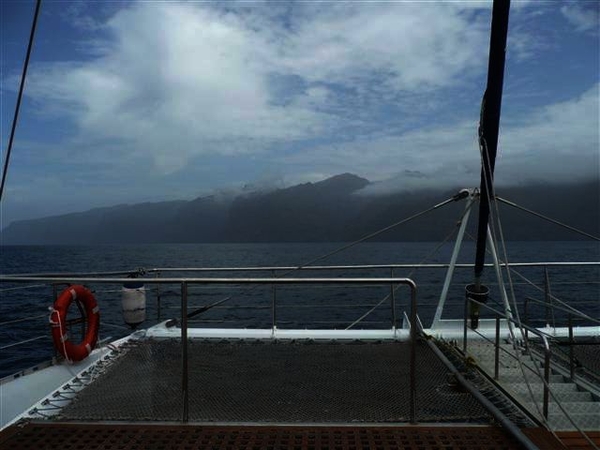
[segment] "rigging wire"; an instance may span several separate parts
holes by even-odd
[[[0,321],[0,326],[2,326],[10,324],[18,323],[26,321],[38,319],[43,318],[47,318],[47,314],[45,312],[44,314],[17,319],[1,322]]]
[[[376,309],[387,300],[389,299],[392,294],[390,293],[385,296],[382,300],[375,305],[368,311],[344,329],[349,330],[368,316]],[[422,259],[419,265],[424,263],[428,259],[439,251],[444,244],[456,233],[456,228],[453,228],[441,243]],[[419,267],[416,267],[405,277],[409,279],[418,268]],[[400,285],[394,287],[394,293],[399,289]],[[463,219],[466,212],[466,210],[463,215]]]
[[[527,334],[521,321],[517,305],[512,278],[510,274],[512,270],[526,281],[530,281],[509,266],[506,247],[501,224],[498,203],[493,201],[495,211],[490,210],[490,214],[493,218],[490,222],[490,233],[492,236],[494,246],[497,245],[494,229],[494,217],[498,224],[505,261],[499,259],[498,264],[506,266],[508,279],[511,295],[515,310],[517,325],[528,349],[529,346]],[[540,366],[534,357],[532,358],[533,368],[527,368],[521,358],[520,352],[516,351],[516,358],[528,391],[531,398],[535,398],[533,392],[530,382],[525,373],[526,369],[534,371],[540,379],[544,385],[548,387],[549,393],[559,408],[573,426],[593,448],[599,449],[590,438],[575,422],[561,404],[542,375]],[[548,425],[547,419],[541,413],[539,405],[534,401],[534,405],[543,422]],[[513,347],[516,343],[510,319],[506,321],[513,341]],[[551,433],[557,438],[555,431],[548,427]],[[499,278],[499,284],[504,285],[503,280]],[[491,311],[500,312],[488,307]],[[539,289],[534,283],[530,282],[535,287]],[[506,316],[510,317],[506,311],[505,312]],[[586,318],[592,319],[588,315]]]
[[[4,292],[29,289],[36,288],[45,287],[48,285],[44,284],[35,284],[33,285],[19,286],[7,288],[4,288],[0,289],[0,293]]]
[[[452,197],[429,208],[390,225],[343,246],[335,250],[311,260],[278,276],[283,277],[295,271],[311,265],[317,262],[327,258],[368,240],[380,235],[396,227],[418,218],[437,209],[455,201],[459,200],[458,195]]]
[[[538,300],[535,300],[537,303],[567,312],[569,312],[578,317],[600,324],[600,319],[596,319],[571,306],[565,301],[550,293],[548,295],[551,300],[553,300],[562,306],[562,308],[546,302]],[[514,285],[529,285],[540,292],[545,293],[544,288],[540,286],[517,270],[511,265],[500,258],[498,263],[522,279],[525,283],[511,283]],[[576,282],[556,282],[552,285],[560,285],[597,284],[600,282],[595,281]],[[466,236],[470,239],[475,242],[476,238],[472,234],[465,232]],[[584,304],[597,304],[597,301],[588,301]],[[487,252],[489,255],[490,251],[488,248]],[[579,302],[577,304],[583,304],[585,303]]]
[[[594,448],[598,449],[598,448],[585,432],[578,425],[566,410],[562,403],[554,393],[550,386],[550,381],[546,382],[545,378],[541,374],[541,369],[536,358],[535,358],[530,354],[533,365],[533,369],[524,365],[521,361],[520,353],[516,347],[514,346],[516,358],[522,371],[524,379],[529,391],[535,407],[543,422],[548,425],[548,421],[541,412],[538,404],[529,388],[530,383],[525,374],[525,369],[532,371],[538,376],[543,385],[547,386],[549,395],[551,396],[555,403],[571,424],[592,446]],[[501,316],[502,312],[490,307],[486,307],[491,311]],[[549,431],[556,437],[558,438],[555,431],[549,425],[548,427]],[[473,329],[477,334],[481,335],[480,333]],[[526,335],[524,335],[526,342],[527,340]],[[490,340],[484,337],[484,339],[489,341]],[[508,322],[511,319],[507,319]],[[530,326],[529,329],[533,329]]]
[[[549,297],[561,305],[563,308],[556,308],[568,312],[569,312],[584,319],[600,324],[600,320],[592,317],[574,308],[554,295],[549,293]],[[522,279],[528,284],[541,292],[544,292],[544,289],[537,285],[532,281],[522,274],[513,268],[510,268],[510,270]],[[545,305],[549,305],[545,302],[539,302]]]
[[[34,16],[29,39],[27,50],[22,73],[12,125],[6,155],[4,162],[1,181],[0,182],[0,202],[2,200],[6,180],[15,132],[25,83],[28,67],[34,39],[40,7],[41,7],[41,0],[37,0]]]
[[[495,221],[497,223],[502,244],[502,249],[506,267],[509,268],[508,263],[508,257],[504,239],[498,206],[492,186],[492,192],[485,191],[486,199],[488,205],[493,205],[493,208],[489,208],[488,212],[490,219],[487,227],[492,241],[493,249],[498,248],[498,241]],[[516,350],[517,341],[515,335],[513,324],[511,320],[513,313],[505,287],[505,283],[502,274],[501,266],[497,273],[499,288],[502,295],[506,297],[503,301],[504,305],[504,313],[507,318],[507,325],[513,346]],[[510,270],[507,270],[509,288],[511,296],[510,300],[513,304],[515,308],[516,325],[528,346],[527,336],[524,330],[519,313],[514,288],[510,274]],[[530,398],[534,399],[533,389],[529,380],[526,375],[525,367],[520,354],[517,350],[516,355],[517,361],[527,388]],[[488,175],[485,165],[489,163],[483,155],[486,150],[486,141],[482,138],[480,147],[482,154],[482,163],[485,167],[482,171],[482,177],[486,183],[491,182]],[[538,403],[534,401],[535,407],[543,422],[547,425],[547,420],[541,413]],[[538,377],[542,379],[541,369],[534,359],[534,367]],[[498,265],[502,261],[496,254]],[[482,263],[485,256],[485,252],[483,252]],[[482,236],[478,235],[478,244],[481,237]]]
[[[524,333],[524,328],[519,315],[511,273],[508,262],[508,255],[499,213],[498,201],[494,201],[495,214],[498,225],[503,253],[506,264],[508,281],[513,303],[515,307],[515,312],[518,322],[518,326],[527,345],[528,348],[529,346],[527,333]],[[583,436],[585,440],[595,448],[599,449],[590,438],[575,422],[563,407],[555,396],[546,380],[542,378],[544,385],[547,385],[550,394],[554,399],[559,408],[579,433]],[[557,223],[575,231],[580,232],[580,231],[552,219],[544,217],[546,219],[554,223]],[[541,376],[541,369],[534,358],[533,360],[534,366]],[[600,240],[584,232],[583,234],[593,238],[593,239]],[[525,378],[528,389],[531,393],[528,380]],[[521,367],[524,377],[525,377],[523,366]],[[532,211],[531,211],[531,214],[538,215]],[[553,430],[550,431],[556,436]]]
[[[595,319],[583,313],[574,314],[575,310],[577,312],[579,311],[573,308],[569,309],[566,307],[555,305],[551,303],[550,304],[546,302],[533,297],[529,296],[525,298],[530,301],[539,305],[547,306],[551,306],[551,308],[556,310],[565,312],[573,314],[578,317],[582,319],[589,320],[595,323],[600,324],[600,319]],[[598,302],[595,299],[594,301],[584,302],[578,302],[578,304],[590,304],[597,305]],[[557,328],[554,320],[553,322],[553,328]]]
[[[496,195],[497,200],[505,204],[538,217],[569,230],[577,233],[594,240],[600,241],[600,237],[595,236],[571,226],[537,212],[524,207],[517,204],[511,201],[502,198]]]
[[[435,210],[461,199],[465,197],[461,192],[452,197],[426,209],[376,231],[350,243],[342,246],[330,252],[317,257],[310,260],[281,274],[276,274],[273,278],[282,278],[296,271],[307,267],[341,252],[361,243],[380,235],[394,228],[416,219]],[[220,300],[188,313],[187,317],[190,318],[203,313],[231,299],[234,296],[228,296]],[[248,289],[247,292],[251,291],[259,287],[257,286]],[[176,322],[174,318],[170,323],[174,325]]]
[[[16,346],[30,342],[42,339],[46,339],[49,337],[45,335],[41,336],[40,336],[25,340],[10,344],[0,347],[0,350],[2,350]]]

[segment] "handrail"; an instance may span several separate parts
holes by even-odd
[[[546,334],[534,328],[520,322],[511,317],[507,317],[506,315],[494,308],[473,298],[467,300],[482,306],[495,313],[497,318],[496,323],[496,336],[499,337],[499,326],[500,322],[499,317],[503,317],[505,320],[509,321],[522,328],[540,337],[543,343],[544,351],[544,364],[543,413],[544,419],[548,418],[549,387],[550,365],[550,360],[552,353]],[[496,377],[499,371],[499,358],[496,357],[494,370]],[[499,345],[495,345],[496,349]],[[467,319],[465,316],[465,323]]]
[[[408,278],[309,278],[287,279],[278,278],[270,279],[231,279],[228,283],[235,284],[316,284],[322,283],[329,284],[389,284],[408,285],[411,291],[410,332],[410,353],[409,376],[410,408],[410,420],[411,424],[416,424],[416,355],[417,319],[416,283]],[[181,333],[183,366],[182,371],[183,413],[183,421],[188,422],[189,400],[187,350],[188,345],[187,334],[187,294],[188,284],[193,283],[219,284],[228,282],[223,279],[211,279],[202,278],[198,279],[180,279],[181,287]],[[169,279],[151,278],[155,284],[165,284],[170,280],[178,279]]]
[[[355,278],[342,277],[338,278],[221,278],[176,277],[164,278],[154,278],[140,277],[135,280],[147,284],[178,284],[184,282],[192,284],[283,284],[382,284],[380,285],[392,283],[399,284],[407,284],[406,280],[411,280],[407,278],[395,278],[387,277],[369,278],[367,277]],[[70,283],[76,282],[83,283],[118,284],[130,283],[132,278],[113,278],[81,277],[68,277],[59,278],[44,276],[26,276],[0,275],[0,283],[5,282],[28,282],[33,281]]]
[[[137,280],[150,285],[180,284],[181,292],[181,316],[180,321],[182,357],[182,391],[183,403],[182,418],[183,422],[188,422],[189,416],[189,379],[187,354],[188,356],[188,286],[193,284],[208,285],[222,284],[235,285],[304,285],[308,284],[363,285],[385,285],[392,284],[409,286],[411,292],[410,331],[409,335],[410,349],[409,385],[410,399],[410,423],[416,423],[416,358],[417,320],[417,302],[416,295],[417,285],[412,279],[391,277],[379,278],[185,278],[177,277],[173,278],[143,277]],[[131,282],[131,278],[66,277],[58,278],[47,276],[27,276],[1,275],[0,282],[26,282],[30,281],[49,282],[119,284]]]
[[[215,271],[258,271],[291,270],[296,269],[305,271],[312,270],[335,270],[358,269],[423,268],[448,268],[452,265],[449,263],[425,263],[421,264],[411,263],[398,263],[394,264],[368,264],[346,265],[326,265],[304,266],[300,267],[296,266],[259,266],[237,267],[192,267],[170,268],[154,268],[145,270],[149,273],[157,271],[162,272],[167,272],[172,271],[177,272],[196,271],[200,272]],[[501,264],[501,266],[520,267],[533,267],[550,266],[558,267],[581,266],[600,266],[600,261],[547,262],[541,261],[539,262],[518,262],[507,264]],[[456,263],[454,267],[472,269],[473,265],[469,263]],[[493,263],[487,263],[484,267],[493,267]]]
[[[84,276],[105,276],[128,275],[143,276],[144,274],[168,272],[232,272],[279,271],[298,270],[302,271],[321,270],[345,270],[418,268],[433,269],[450,268],[450,263],[427,263],[421,264],[405,263],[397,264],[374,264],[340,265],[290,266],[263,266],[231,267],[194,267],[140,268],[118,271],[43,273],[24,273],[0,275],[0,277],[6,276],[27,277],[41,276],[54,279],[63,277]],[[539,261],[537,262],[515,262],[508,264],[501,263],[501,267],[568,267],[591,266],[600,266],[600,261],[575,261],[571,262]],[[456,268],[471,269],[474,265],[467,263],[460,263],[455,265]],[[493,264],[489,263],[484,266],[493,268]]]
[[[181,289],[181,316],[180,320],[182,355],[182,387],[183,405],[182,418],[183,422],[188,422],[189,416],[189,380],[187,356],[188,352],[188,286],[192,284],[202,284],[211,285],[218,284],[255,285],[259,284],[272,285],[303,285],[307,284],[364,285],[408,285],[411,291],[410,332],[409,336],[410,346],[409,386],[410,396],[410,423],[416,423],[416,357],[417,315],[416,284],[412,279],[388,277],[382,278],[164,278],[154,277],[150,278],[142,277],[137,280],[152,285],[179,284]],[[114,284],[119,284],[131,282],[131,278],[109,278],[71,277],[57,278],[45,276],[16,276],[0,276],[0,282],[38,281],[43,282],[68,282]]]
[[[543,417],[547,422],[549,410],[549,400],[550,388],[549,390],[550,361],[552,354],[547,335],[539,330],[517,321],[511,318],[505,317],[506,319],[511,321],[522,328],[540,337],[543,343],[544,349],[544,360],[543,397]],[[584,431],[579,427],[560,403],[554,394],[552,394],[559,408],[579,433],[591,444],[596,447]],[[502,313],[486,305],[483,305],[497,314],[497,318]],[[483,304],[471,298],[471,300],[481,305]],[[496,320],[496,326],[499,326],[499,320]],[[534,374],[539,375],[537,372],[532,370]],[[529,385],[525,377],[526,383],[529,389]],[[572,333],[572,329],[570,326],[570,333]],[[534,361],[534,367],[537,369]],[[569,339],[573,339],[571,335]],[[525,337],[527,343],[526,334]]]

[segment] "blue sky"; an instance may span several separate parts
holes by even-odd
[[[281,187],[350,171],[376,182],[372,192],[437,187],[476,186],[479,182],[479,154],[476,138],[480,101],[485,87],[491,2],[180,2],[47,1],[43,3],[1,214],[2,227],[15,220],[124,203],[193,198],[215,190],[234,191],[247,184],[259,187]],[[599,1],[512,1],[499,154],[495,175],[499,185],[579,181],[599,177]],[[1,56],[1,139],[4,158],[34,6],[34,1],[0,1]]]

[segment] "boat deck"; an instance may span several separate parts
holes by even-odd
[[[353,341],[190,340],[188,347],[189,422],[281,423],[367,423],[408,422],[410,418],[409,357],[409,344],[405,342],[383,341],[370,342]],[[95,381],[78,394],[73,402],[64,408],[58,416],[58,420],[178,421],[183,419],[182,372],[181,344],[176,340],[147,339],[127,350],[127,357],[119,358]],[[418,422],[492,423],[492,417],[471,395],[457,387],[448,376],[449,371],[424,342],[419,342],[417,350],[416,377],[417,381],[416,418]]]
[[[514,450],[521,449],[520,445],[501,428],[489,426],[323,426],[219,426],[136,424],[30,423],[22,427],[14,426],[0,433],[0,448],[9,448],[13,450],[96,449],[113,450],[151,449],[164,450],[178,449],[197,450],[269,450],[282,449],[305,450],[423,450],[437,449],[486,450]],[[540,448],[546,450],[564,450],[563,446],[546,430],[537,428],[524,429],[528,437]],[[587,449],[586,445],[568,448]]]
[[[448,369],[425,342],[417,342],[417,425],[409,424],[409,343],[394,341],[317,341],[240,340],[191,339],[188,344],[189,422],[183,423],[182,364],[181,344],[177,339],[151,339],[138,340],[120,350],[121,354],[56,415],[44,421],[34,420],[15,424],[0,432],[0,447],[13,450],[82,448],[95,449],[205,449],[384,450],[474,449],[509,450],[522,448],[515,438],[495,423],[491,415],[469,394],[454,383]],[[524,427],[520,430],[540,449],[555,450],[565,447],[547,429]],[[568,448],[586,449],[587,442],[572,432],[562,440]]]

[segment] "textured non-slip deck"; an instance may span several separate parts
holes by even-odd
[[[600,447],[600,431],[586,431],[587,439],[581,433],[572,431],[560,431],[556,433],[557,436],[560,440],[568,449],[577,450],[594,450],[594,448]],[[595,447],[589,442],[590,440],[594,443]]]
[[[409,390],[409,344],[397,342],[321,342],[239,341],[190,341],[189,346],[189,421],[194,422],[313,423],[337,423],[408,422],[410,417]],[[61,412],[59,420],[177,421],[182,419],[183,407],[181,381],[182,366],[180,344],[176,341],[150,341],[141,343],[115,362],[108,370],[76,397],[75,401]],[[462,391],[449,381],[448,370],[425,343],[417,343],[417,421],[422,422],[436,422],[491,423],[491,417],[470,394]]]
[[[500,428],[488,426],[446,426],[362,427],[358,426],[338,427],[294,426],[277,427],[269,426],[210,426],[156,425],[141,424],[129,425],[110,424],[30,423],[21,428],[14,426],[0,434],[0,448],[14,450],[63,450],[67,449],[104,450],[141,450],[145,449],[160,450],[182,449],[193,450],[272,450],[282,449],[303,450],[455,450],[516,450],[521,448],[517,442]],[[532,429],[527,434],[545,450],[561,449],[546,430]]]

